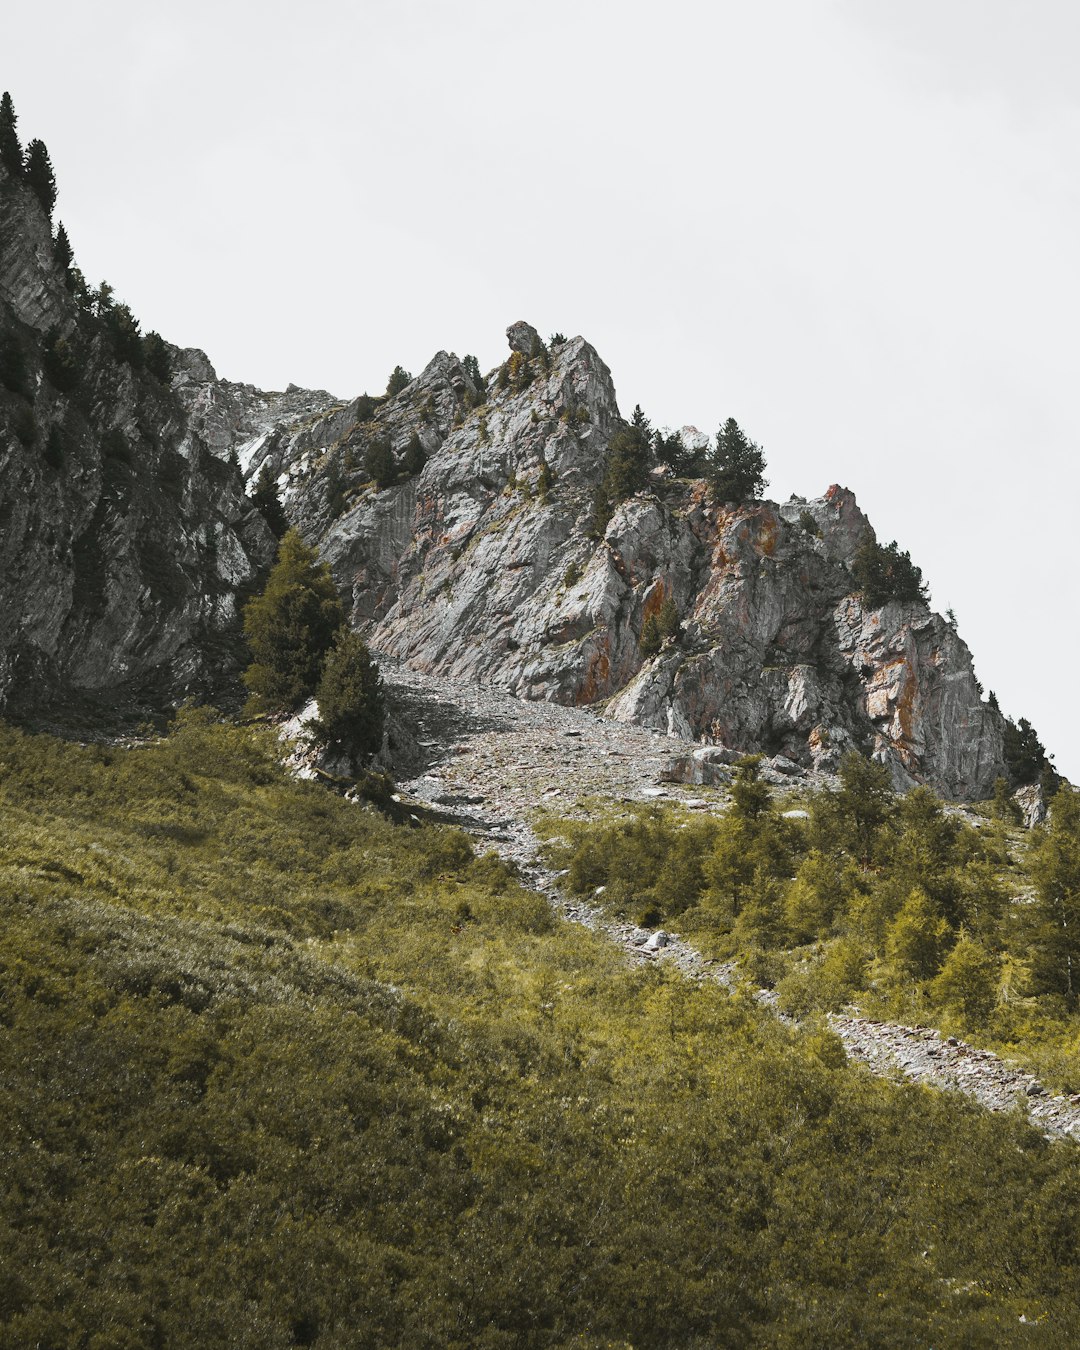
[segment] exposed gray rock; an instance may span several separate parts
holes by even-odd
[[[54,257],[48,220],[32,192],[0,171],[0,336],[19,346],[29,375],[23,392],[0,388],[0,706],[33,708],[60,694],[132,693],[160,702],[209,691],[242,660],[238,605],[271,557],[273,543],[264,522],[245,495],[239,473],[216,461],[186,425],[182,406],[156,378],[118,358],[106,334],[80,312]],[[79,370],[77,385],[61,393],[45,375],[45,330],[54,327],[71,339]]]
[[[982,700],[967,648],[950,625],[919,602],[867,610],[857,597],[850,567],[856,548],[871,528],[850,490],[835,486],[818,498],[732,507],[714,504],[704,483],[654,474],[647,490],[618,505],[601,540],[592,534],[593,504],[611,436],[622,425],[609,370],[582,337],[544,349],[532,327],[520,321],[507,330],[513,356],[483,390],[475,388],[455,355],[441,351],[397,399],[334,405],[315,393],[302,418],[265,429],[268,418],[293,416],[285,402],[253,412],[258,393],[193,380],[183,395],[208,429],[212,411],[230,398],[246,409],[214,424],[233,428],[214,443],[222,454],[231,434],[249,476],[268,458],[284,490],[286,510],[326,558],[351,602],[352,618],[377,647],[420,668],[504,686],[523,696],[576,704],[603,704],[607,715],[689,741],[716,743],[735,754],[764,753],[808,770],[831,771],[851,748],[876,756],[902,787],[922,780],[956,798],[985,798],[1003,769],[1001,715]],[[414,435],[428,455],[422,472],[378,493],[365,477],[363,456],[374,438],[386,438],[400,457]],[[680,637],[647,661],[638,647],[643,623],[671,598],[683,623]],[[718,765],[695,759],[677,773],[687,783],[723,781]]]
[[[1012,795],[1019,808],[1024,825],[1030,829],[1045,822],[1048,815],[1048,806],[1044,792],[1040,784],[1030,784],[1020,788]]]
[[[506,335],[511,349],[528,357],[537,353],[542,345],[540,337],[536,329],[524,321],[518,321],[508,327]]]

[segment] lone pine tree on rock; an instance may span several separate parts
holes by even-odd
[[[765,462],[761,447],[749,439],[733,418],[728,418],[717,433],[715,446],[710,457],[707,476],[717,501],[737,503],[752,500],[761,496],[767,484],[764,474]]]

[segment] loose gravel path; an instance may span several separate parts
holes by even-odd
[[[734,983],[732,966],[709,960],[674,934],[659,934],[611,918],[595,906],[564,894],[554,873],[539,859],[539,843],[528,822],[544,807],[570,818],[589,818],[589,799],[634,803],[665,801],[703,812],[721,812],[725,807],[723,792],[664,781],[671,758],[690,753],[694,746],[602,717],[589,710],[521,700],[495,688],[421,674],[380,656],[380,668],[399,718],[415,738],[415,775],[399,781],[401,793],[448,813],[481,842],[518,866],[526,883],[545,894],[561,917],[603,933],[621,945],[634,962],[673,962],[689,979]],[[1035,1078],[991,1053],[930,1029],[833,1014],[828,1020],[850,1056],[883,1077],[906,1077],[936,1088],[959,1090],[989,1110],[1008,1111],[1021,1105],[1047,1136],[1080,1138],[1080,1096],[1051,1096]],[[759,1000],[770,1005],[775,997],[762,990]]]

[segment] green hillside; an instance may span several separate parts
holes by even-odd
[[[845,1063],[840,1043],[824,1029],[788,1030],[748,1001],[653,967],[632,971],[604,940],[554,920],[546,904],[452,830],[395,826],[372,811],[284,777],[267,734],[189,713],[169,741],[139,749],[80,748],[0,727],[0,1132],[0,1346],[154,1347],[931,1346],[1070,1345],[1080,1341],[1076,1147],[1046,1141],[1018,1117],[992,1117],[953,1097],[886,1084]]]

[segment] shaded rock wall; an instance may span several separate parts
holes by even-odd
[[[62,269],[54,261],[49,221],[29,189],[0,171],[0,340],[19,351],[26,374],[20,388],[0,387],[0,706],[30,708],[78,692],[137,691],[159,702],[210,691],[243,660],[238,606],[270,561],[273,545],[264,523],[245,495],[240,473],[217,460],[189,428],[183,404],[156,377],[120,358],[102,325],[77,304]],[[61,391],[46,372],[46,331],[52,327],[67,335],[76,354],[77,380]]]

